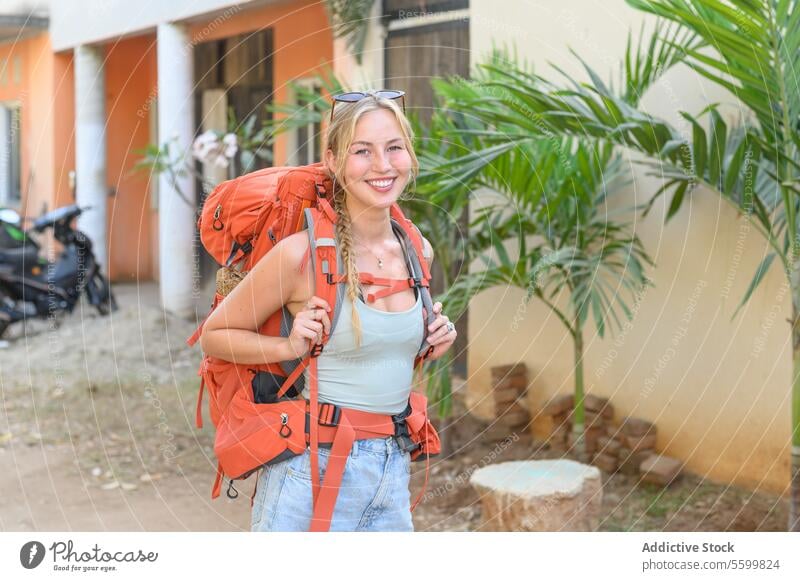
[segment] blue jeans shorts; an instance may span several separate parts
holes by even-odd
[[[346,463],[330,526],[330,531],[414,531],[410,509],[410,454],[401,450],[393,436],[355,440]],[[309,531],[312,515],[312,486],[310,464],[310,451],[307,447],[304,453],[278,463],[263,466],[258,476],[257,492],[252,506],[251,531]],[[322,481],[331,449],[319,446],[320,483]]]

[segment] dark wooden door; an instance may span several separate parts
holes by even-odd
[[[254,32],[197,44],[194,49],[195,107],[195,124],[199,133],[202,123],[202,96],[204,91],[210,89],[223,89],[226,93],[227,103],[238,123],[243,123],[252,115],[256,116],[256,129],[269,115],[264,107],[273,100],[273,29],[262,29]],[[201,248],[200,253],[200,275],[204,285],[214,278],[218,266],[213,258]],[[203,191],[202,185],[197,183],[198,210],[202,208],[207,192]],[[255,166],[251,171],[269,166],[268,161],[257,158]],[[237,158],[237,168],[242,166]]]

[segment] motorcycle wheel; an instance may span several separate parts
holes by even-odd
[[[104,276],[97,271],[88,282],[85,289],[90,301],[95,307],[101,315],[105,316],[119,308],[110,285]]]

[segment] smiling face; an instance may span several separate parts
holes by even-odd
[[[363,208],[388,208],[396,201],[403,191],[410,178],[413,165],[399,122],[391,111],[384,109],[376,109],[364,113],[356,124],[353,141],[348,149],[343,152],[346,157],[344,172],[344,180],[351,203]],[[329,167],[333,168],[334,158],[332,151],[327,150],[326,157]]]

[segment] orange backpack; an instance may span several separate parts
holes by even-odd
[[[246,478],[266,464],[280,462],[311,448],[312,487],[314,510],[310,530],[328,530],[345,463],[354,439],[394,435],[414,461],[426,460],[425,487],[428,481],[429,459],[440,452],[440,440],[427,415],[427,400],[423,394],[412,391],[406,411],[393,416],[369,413],[318,402],[317,358],[333,333],[345,294],[346,282],[335,234],[336,214],[328,199],[332,185],[321,163],[306,166],[266,168],[219,184],[206,199],[198,223],[203,246],[222,266],[217,273],[217,287],[210,311],[214,310],[251,268],[284,237],[307,228],[310,248],[299,267],[301,272],[310,259],[314,274],[315,294],[331,304],[331,329],[302,359],[266,364],[238,364],[204,354],[198,373],[201,379],[196,412],[196,425],[202,428],[202,400],[204,387],[208,388],[210,417],[216,429],[214,450],[218,460],[217,476],[212,489],[212,499],[219,496],[223,477],[229,477],[228,497],[238,496],[232,481]],[[367,296],[368,302],[416,286],[426,312],[423,340],[415,360],[416,381],[420,381],[423,361],[434,348],[427,344],[428,325],[434,318],[429,288],[430,272],[423,256],[422,235],[395,202],[390,209],[392,227],[400,237],[410,277],[403,279],[380,278],[368,273],[359,273],[362,283],[388,287]],[[287,337],[291,331],[293,315],[284,307],[269,317],[258,330],[261,334]],[[330,443],[331,451],[323,482],[319,481],[317,452],[319,443]],[[305,379],[302,373],[307,366],[309,370],[308,400],[300,397]],[[193,346],[202,332],[203,323],[186,342]],[[423,496],[424,490],[413,503],[412,511]]]

